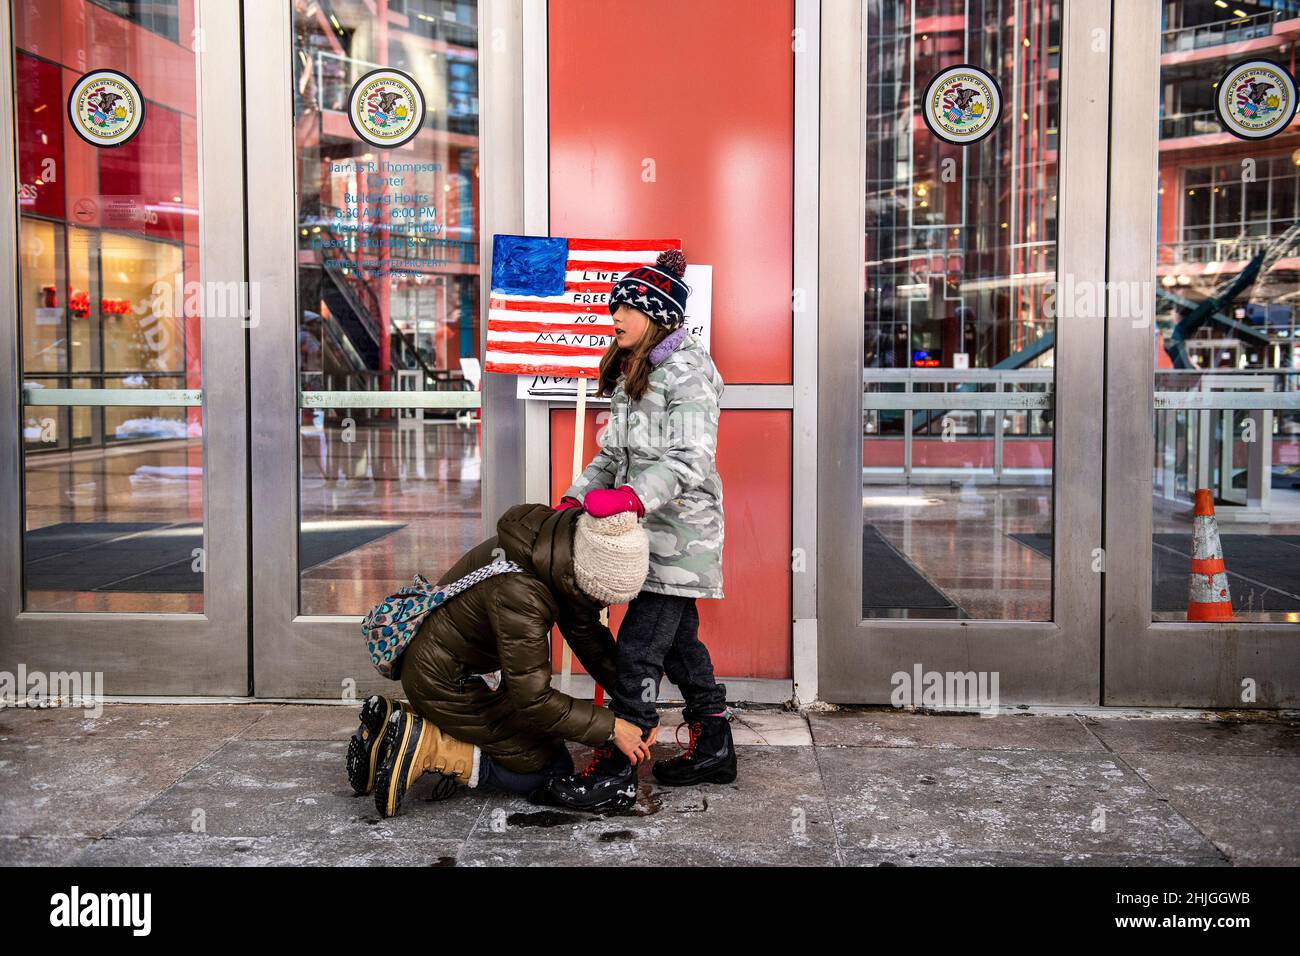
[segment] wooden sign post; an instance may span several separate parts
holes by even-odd
[[[579,375],[576,402],[571,477],[571,483],[580,475],[583,467],[583,457],[585,433],[586,392],[585,377]],[[561,688],[562,693],[571,694],[572,661],[572,651],[566,640],[562,639]]]
[[[575,420],[571,481],[576,481],[583,469],[585,434],[586,398],[585,376],[579,376],[576,397]],[[570,692],[572,669],[572,652],[567,642],[562,640],[561,690],[566,694]],[[594,701],[597,706],[602,706],[604,701],[604,689],[597,683],[594,690]],[[600,621],[608,627],[608,608],[601,610]]]

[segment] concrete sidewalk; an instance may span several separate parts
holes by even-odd
[[[1300,720],[1293,714],[1133,716],[1108,712],[1011,714],[990,718],[860,709],[802,715],[775,709],[745,708],[735,711],[741,775],[735,785],[676,790],[659,787],[646,769],[635,813],[604,818],[532,807],[523,800],[464,792],[442,803],[426,801],[431,776],[415,787],[398,818],[380,820],[370,798],[353,797],[343,774],[347,739],[356,726],[355,708],[288,704],[107,704],[97,720],[78,708],[0,710],[0,864],[465,865],[538,864],[803,864],[810,865],[1009,864],[1227,865],[1300,863]],[[673,754],[676,712],[665,712],[661,755]]]

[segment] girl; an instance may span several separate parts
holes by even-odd
[[[650,568],[641,592],[629,604],[617,641],[617,681],[609,690],[613,714],[641,727],[651,743],[657,728],[656,694],[665,671],[685,698],[684,722],[690,727],[690,743],[682,756],[656,762],[652,771],[661,784],[730,783],[736,778],[736,759],[725,706],[725,687],[716,682],[709,652],[699,638],[696,598],[723,598],[721,564],[724,529],[721,481],[715,466],[716,436],[723,382],[706,350],[683,326],[689,289],[683,280],[687,260],[679,250],[663,252],[654,265],[632,269],[614,285],[608,302],[616,333],[599,366],[599,393],[611,397],[611,415],[599,453],[564,495],[559,508],[581,506],[595,518],[632,510],[642,517],[650,542]],[[584,773],[552,782],[548,795],[559,804],[585,810],[627,809],[636,801],[636,774],[628,758],[615,748],[601,747]]]

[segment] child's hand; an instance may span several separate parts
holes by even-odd
[[[637,726],[621,718],[615,717],[614,742],[618,749],[626,755],[632,764],[636,765],[649,758],[649,746],[642,738],[642,730]]]

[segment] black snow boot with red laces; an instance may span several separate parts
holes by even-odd
[[[551,780],[547,788],[546,803],[575,810],[600,813],[630,810],[635,804],[637,791],[637,773],[627,756],[615,747],[611,745],[595,748],[590,764],[580,773]]]
[[[684,725],[689,729],[690,737],[684,753],[670,759],[660,760],[653,765],[653,774],[660,783],[669,786],[689,786],[705,783],[732,783],[737,777],[737,760],[728,718],[724,716],[706,716]]]

